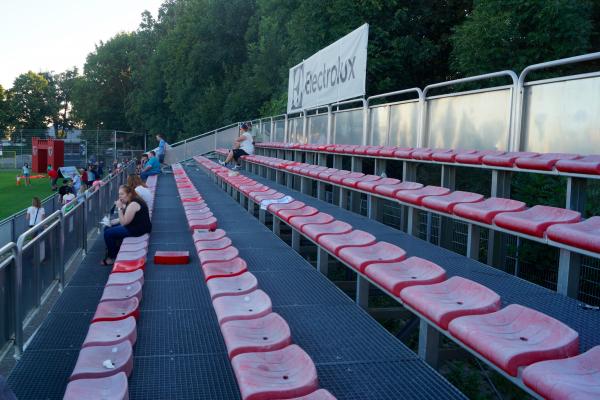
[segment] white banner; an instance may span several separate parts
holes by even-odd
[[[287,113],[293,113],[301,110],[365,95],[368,36],[369,25],[365,24],[357,29],[290,69],[289,73]]]

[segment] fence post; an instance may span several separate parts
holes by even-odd
[[[58,255],[59,273],[59,285],[58,289],[59,293],[62,293],[65,283],[65,262],[64,258],[65,236],[65,230],[64,223],[65,219],[64,210],[61,210],[59,222],[58,239],[58,247],[59,251]]]
[[[22,288],[23,284],[22,279],[22,268],[23,264],[22,257],[22,252],[18,245],[12,250],[15,258],[15,266],[13,274],[14,288],[14,294],[15,311],[14,315],[15,319],[15,351],[14,356],[16,360],[20,359],[23,349],[23,337],[22,304]]]

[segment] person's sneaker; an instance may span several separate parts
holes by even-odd
[[[240,170],[241,168],[240,166],[236,165],[234,165],[231,169],[235,171],[236,170]]]
[[[225,165],[225,162],[221,160],[218,160],[218,163],[223,166]]]

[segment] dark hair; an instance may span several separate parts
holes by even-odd
[[[161,133],[156,133],[156,136],[159,137],[159,138],[164,140],[164,135]]]
[[[248,130],[248,125],[245,123],[243,123],[240,127],[240,129],[244,130]]]
[[[149,151],[148,154],[152,154],[150,155],[154,156],[157,154],[153,151]]]
[[[41,208],[41,202],[39,198],[40,197],[33,197],[32,200],[32,206],[36,208]]]
[[[138,175],[132,174],[134,175],[129,175],[127,179],[127,185],[134,188],[134,189],[139,186],[147,187],[139,175]]]

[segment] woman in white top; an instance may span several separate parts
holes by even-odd
[[[254,153],[254,140],[251,133],[249,131],[249,125],[245,123],[240,126],[240,136],[234,141],[233,147],[229,152],[224,162],[219,161],[221,165],[225,165],[229,163],[234,160],[236,164],[233,168],[234,170],[240,168],[240,163],[239,158],[246,155],[250,155]]]
[[[40,223],[45,217],[45,211],[41,204],[40,198],[36,197],[32,197],[32,206],[27,209],[26,216],[30,228]]]
[[[152,194],[143,181],[139,175],[129,175],[127,181],[127,186],[134,188],[137,195],[141,197],[147,205],[150,205],[152,201]]]

